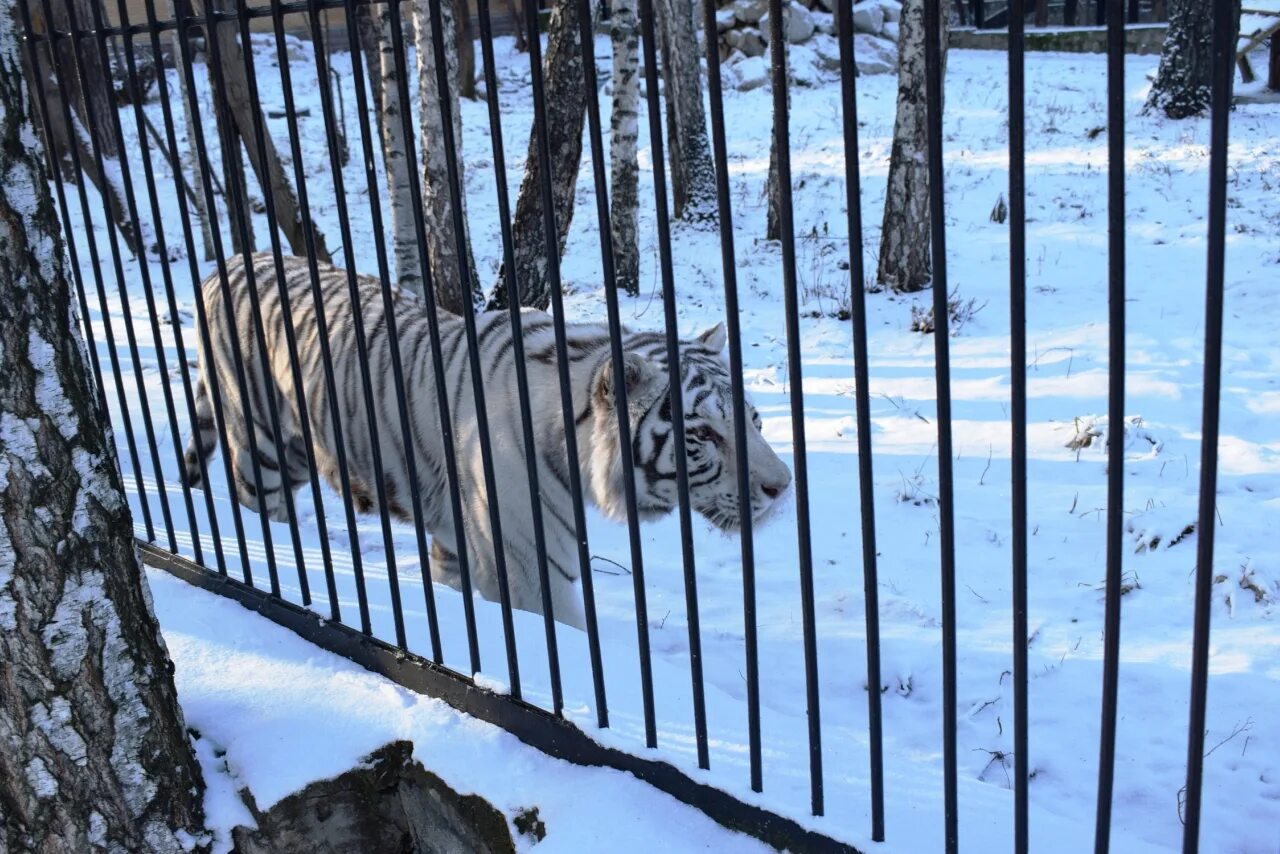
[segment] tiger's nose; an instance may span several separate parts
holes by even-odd
[[[772,484],[762,484],[761,488],[763,493],[771,499],[777,498],[782,492],[782,487]]]

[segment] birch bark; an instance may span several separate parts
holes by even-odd
[[[929,181],[927,162],[927,133],[924,0],[905,0],[900,25],[899,64],[899,83],[896,115],[879,253],[877,281],[897,292],[921,291],[930,284],[932,277],[930,242]],[[945,77],[946,15],[941,15],[941,30],[943,69]]]
[[[611,185],[611,226],[617,283],[627,293],[634,296],[639,294],[639,256],[637,230],[638,196],[638,174],[637,145],[639,126],[638,108],[640,95],[639,82],[639,30],[636,0],[614,0],[611,11],[610,30],[612,45],[612,97],[610,151]]]
[[[39,154],[19,59],[17,0],[0,0],[0,745],[0,850],[47,852],[106,850],[177,852],[209,847],[202,815],[203,782],[177,703],[171,664],[157,627],[132,537],[133,524],[123,496],[115,454],[101,417],[74,315],[61,235],[47,188],[49,176]]]
[[[702,74],[690,0],[658,0],[655,4],[660,33],[663,80],[666,101],[668,149],[675,219],[713,221],[717,218],[714,163],[711,156],[703,98]]]
[[[418,82],[423,207],[428,255],[437,303],[443,309],[455,314],[475,310],[483,302],[466,229],[465,185],[461,152],[462,136],[457,86],[451,86],[448,95],[451,105],[453,138],[459,151],[457,162],[464,233],[461,237],[469,277],[463,279],[448,180],[443,119],[433,43],[435,37],[429,15],[429,0],[413,0],[413,6]],[[448,80],[457,80],[457,57],[452,2],[441,2],[442,32]]]

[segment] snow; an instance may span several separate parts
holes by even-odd
[[[748,789],[740,541],[694,523],[712,769],[696,769],[679,524],[674,517],[642,527],[660,748],[644,748],[632,584],[626,528],[589,513],[610,728],[598,730],[585,636],[568,626],[558,629],[567,717],[604,744],[671,762],[696,778],[860,847],[889,851],[939,850],[942,836],[940,615],[933,340],[909,330],[912,306],[928,307],[930,295],[869,294],[870,372],[879,566],[888,842],[870,844],[864,617],[850,324],[839,316],[847,304],[848,251],[839,86],[814,65],[791,92],[793,161],[827,816],[809,816],[805,693],[794,501],[755,533],[765,792]],[[1105,433],[1107,358],[1105,61],[1101,56],[1031,53],[1027,61],[1029,399],[1032,844],[1037,851],[1086,851],[1093,838],[1101,686],[1106,456],[1102,439],[1069,448],[1083,423]],[[1185,779],[1195,541],[1199,471],[1209,127],[1206,119],[1175,122],[1140,113],[1158,57],[1126,57],[1127,424],[1142,424],[1126,436],[1123,624],[1113,841],[1118,851],[1170,850],[1180,845],[1179,793]],[[1280,105],[1240,104],[1231,117],[1224,369],[1205,772],[1204,850],[1274,853],[1280,825],[1280,551],[1273,533],[1280,518],[1280,353],[1272,330],[1280,307]],[[1008,230],[988,217],[1008,181],[1004,53],[953,51],[948,62],[945,128],[949,279],[959,298],[982,306],[952,338],[958,578],[960,836],[967,849],[998,851],[1011,848],[1012,802]],[[394,731],[458,750],[458,781],[493,771],[474,756],[514,756],[515,741],[343,663],[222,602],[153,574],[161,623],[175,656],[184,708],[265,803],[316,777],[339,772]],[[747,381],[770,443],[792,464],[779,246],[763,241],[770,96],[767,88],[724,94]],[[874,271],[898,82],[887,74],[857,79],[865,262]],[[348,543],[361,545],[375,634],[393,639],[385,556],[375,517],[346,532],[336,495],[324,492],[343,621],[358,620]],[[468,208],[481,281],[493,282],[501,257],[485,104],[462,104]],[[722,282],[716,233],[677,225],[674,240],[680,331],[691,335],[722,318]],[[563,267],[567,312],[574,320],[604,318],[594,189],[585,163]],[[312,207],[326,234],[339,235],[313,67],[304,41],[292,68]],[[531,119],[527,59],[502,38],[496,44],[509,186],[518,187]],[[641,297],[623,302],[623,321],[634,328],[660,328],[662,314],[650,172],[640,173]],[[164,424],[160,383],[180,381],[168,341],[169,378],[160,377],[146,328],[141,355],[182,554],[192,555],[172,462],[188,428]],[[413,531],[396,526],[396,561],[411,651],[430,654]],[[524,700],[549,707],[550,691],[541,617],[514,615]],[[354,157],[344,174],[360,271],[376,272],[362,163]],[[497,605],[476,601],[483,682],[510,686]],[[437,588],[445,664],[470,673],[459,594]],[[296,494],[313,608],[328,617],[311,494]],[[162,196],[186,342],[196,341],[175,200]],[[291,753],[288,779],[268,767],[273,735],[304,727],[323,748]],[[266,110],[282,107],[270,39],[254,42]],[[593,807],[642,798],[574,789],[567,772],[535,799],[589,797]],[[284,597],[301,600],[286,528],[273,530]],[[235,529],[220,463],[212,467],[214,508],[225,537]],[[243,514],[255,578],[267,579],[259,519]],[[196,520],[209,562],[213,558],[204,494],[195,494]],[[158,524],[155,474],[144,459],[142,476]],[[609,41],[596,43],[600,77],[608,77]],[[349,56],[334,55],[337,78],[350,87]],[[360,137],[348,90],[346,124],[352,146]],[[226,541],[228,572],[240,575],[236,546]],[[213,126],[205,89],[197,94],[206,129]],[[78,200],[69,198],[74,229],[84,240]],[[166,165],[156,158],[158,186],[173,188]],[[103,342],[101,306],[91,306],[97,341]],[[133,490],[132,463],[122,445],[126,488]],[[284,141],[285,120],[270,119],[269,130]],[[549,759],[510,759],[513,771]]]
[[[158,570],[147,571],[175,667],[175,679],[187,724],[200,734],[195,743],[208,788],[204,805],[217,852],[229,851],[229,830],[236,825],[256,826],[237,792],[247,786],[262,811],[312,781],[338,775],[358,765],[364,756],[396,739],[412,740],[414,758],[460,793],[478,793],[511,819],[523,809],[536,807],[548,831],[537,852],[650,851],[657,844],[674,853],[711,851],[764,852],[772,849],[757,841],[721,827],[700,812],[657,791],[628,774],[607,769],[581,767],[550,758],[497,727],[477,721],[438,700],[418,695],[335,655],[319,650],[285,629],[264,621],[235,602],[192,588]],[[523,851],[532,840],[521,838]]]

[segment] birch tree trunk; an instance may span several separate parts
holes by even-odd
[[[639,294],[639,256],[637,230],[638,192],[638,163],[637,156],[639,88],[639,30],[636,0],[613,0],[610,22],[612,49],[612,98],[610,152],[611,182],[611,226],[617,282],[630,296]]]
[[[547,51],[543,65],[554,213],[557,227],[558,256],[562,258],[573,214],[576,184],[581,163],[583,130],[586,112],[586,96],[576,0],[556,0],[550,20]],[[525,170],[514,215],[513,234],[516,271],[523,306],[547,309],[551,296],[547,279],[541,183],[542,166],[539,162],[536,129],[531,129]],[[508,306],[507,270],[503,267],[487,308],[498,309]]]
[[[276,223],[289,245],[292,254],[303,257],[307,254],[305,236],[296,195],[270,134],[265,132],[266,118],[259,109],[256,119],[264,129],[265,161],[258,149],[254,135],[254,107],[245,68],[245,57],[238,38],[238,22],[228,21],[215,26],[222,76],[221,96],[231,115],[235,132],[228,135],[243,142],[251,166],[263,192],[270,192],[274,208]],[[329,262],[330,255],[324,235],[313,222],[315,252],[319,260]],[[210,5],[218,12],[235,12],[233,0],[214,0]]]
[[[483,302],[468,235],[465,231],[466,215],[463,173],[461,122],[456,84],[448,93],[452,110],[453,137],[458,150],[457,166],[461,196],[459,200],[464,228],[462,239],[469,275],[465,282],[461,272],[448,179],[444,130],[433,40],[436,36],[431,25],[428,0],[413,0],[413,6],[418,82],[423,207],[428,256],[437,303],[444,310],[457,314],[475,310]],[[441,2],[442,35],[447,65],[447,79],[456,80],[457,60],[452,2]]]
[[[899,52],[899,82],[896,116],[881,235],[877,281],[897,292],[912,292],[924,289],[932,280],[930,241],[929,182],[927,162],[927,131],[924,0],[904,0],[900,25]],[[941,15],[940,33],[944,76],[946,52],[946,15]]]
[[[389,203],[386,209],[392,237],[395,273],[399,286],[414,293],[421,293],[422,285],[420,259],[412,208],[413,203],[407,154],[407,145],[402,118],[403,108],[391,34],[389,11],[386,6],[360,5],[358,9],[361,41],[374,100],[377,107],[377,127],[382,148]]]
[[[1202,114],[1209,108],[1212,94],[1213,4],[1204,0],[1169,0],[1169,22],[1158,71],[1149,94],[1145,109],[1162,111],[1170,119],[1180,119]],[[1240,2],[1234,2],[1236,31],[1239,27]],[[1228,42],[1233,45],[1237,42],[1233,36]],[[1228,80],[1235,80],[1232,73]]]
[[[19,59],[17,0],[0,0],[0,697],[0,850],[43,852],[106,850],[180,852],[209,844],[203,830],[203,781],[187,735],[171,675],[172,667],[155,621],[132,537],[133,524],[77,331],[61,237],[47,188],[49,176],[38,154]]]
[[[714,221],[717,217],[714,164],[711,156],[703,98],[702,74],[690,0],[658,0],[655,4],[662,52],[662,67],[667,117],[668,154],[674,203],[674,215],[677,219]]]

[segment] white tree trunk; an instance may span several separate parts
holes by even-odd
[[[899,83],[895,124],[879,254],[877,281],[897,292],[918,291],[928,286],[932,278],[930,239],[929,179],[927,161],[927,131],[924,0],[906,0],[903,5],[899,41]],[[943,67],[945,73],[946,15],[940,15]]]
[[[610,152],[611,184],[611,227],[617,283],[627,293],[633,296],[639,294],[639,256],[637,232],[638,194],[638,163],[637,156],[639,88],[639,30],[636,0],[614,0],[611,11],[610,28],[612,47],[612,98]]]
[[[19,56],[17,0],[0,0],[0,285],[0,746],[0,851],[66,852],[100,850],[182,852],[209,841],[203,830],[203,782],[177,703],[169,660],[154,617],[132,537],[133,524],[73,313],[64,248],[48,190],[49,175],[37,150]]]
[[[455,314],[475,310],[481,301],[475,266],[471,256],[469,237],[465,232],[466,213],[463,174],[461,122],[456,85],[450,87],[449,95],[452,112],[453,137],[458,151],[457,163],[464,230],[462,238],[469,274],[468,280],[464,281],[461,272],[448,179],[444,130],[433,45],[434,33],[430,22],[428,0],[413,0],[413,11],[419,90],[419,109],[423,205],[429,262],[438,306]],[[442,26],[448,79],[457,80],[457,53],[455,47],[455,28],[451,2],[441,2]]]
[[[400,85],[391,34],[390,15],[387,6],[360,6],[359,11],[361,28],[361,39],[374,98],[389,198],[385,214],[392,238],[395,275],[399,286],[414,293],[422,293],[422,281],[419,250],[413,214],[413,202],[407,154],[407,142],[404,130]]]
[[[668,159],[670,166],[675,218],[680,219],[714,221],[717,217],[714,164],[711,155],[703,97],[702,70],[694,27],[692,3],[688,0],[658,0],[655,4],[662,55],[663,82],[667,108]]]

